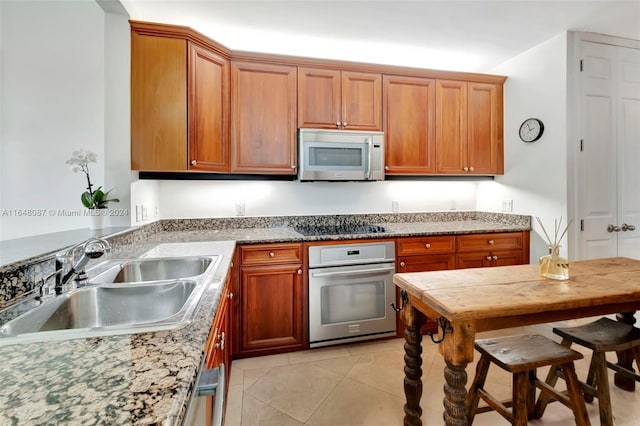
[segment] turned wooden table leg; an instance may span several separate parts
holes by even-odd
[[[404,387],[406,399],[406,403],[404,406],[404,426],[422,426],[421,418],[422,412],[420,405],[420,401],[422,394],[422,368],[421,370],[422,360],[421,356],[422,350],[421,344],[422,338],[421,329],[427,318],[419,311],[409,304],[405,305],[403,318],[405,325],[405,342],[404,346],[405,354],[404,358],[405,362],[404,373],[405,371]]]
[[[617,372],[614,375],[614,382],[616,386],[624,390],[632,392],[635,391],[635,382],[632,378],[626,377]],[[633,370],[633,356],[631,351],[625,351],[623,352],[617,352],[617,356],[618,360],[617,364],[627,369]],[[618,313],[616,316],[617,321],[627,324],[633,325],[636,321],[634,316],[635,312]]]
[[[443,417],[446,426],[467,426],[467,410],[466,405],[467,389],[466,391],[467,375],[465,369],[467,364],[454,365],[447,361],[444,371],[445,380],[444,391],[445,395],[444,402],[445,411]]]

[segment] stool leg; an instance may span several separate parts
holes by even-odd
[[[533,418],[541,418],[544,413],[549,402],[555,400],[545,393],[541,393],[536,403],[533,412]],[[559,366],[555,365],[552,365],[546,377],[545,382],[552,387],[555,387],[558,379],[558,372]]]
[[[535,386],[537,375],[537,371],[534,369],[528,372],[528,384],[527,407],[527,419],[533,419],[534,417],[536,399],[535,401],[536,391],[536,386]]]
[[[596,365],[597,361],[597,357],[592,356],[586,380],[586,384],[595,388],[598,385],[595,381],[595,373],[598,366]],[[589,393],[584,395],[586,403],[591,403],[595,397]]]
[[[586,409],[586,407],[583,396],[581,392],[578,380],[573,363],[567,363],[562,366],[567,386],[567,392],[572,404],[572,409],[574,413],[575,421],[578,426],[590,426],[590,421]]]
[[[478,362],[475,376],[467,396],[466,407],[467,405],[467,420],[469,425],[471,425],[475,416],[479,401],[478,389],[483,389],[490,364],[490,360],[483,354]]]
[[[636,364],[636,373],[637,371],[639,375],[640,373],[640,347],[636,347],[632,349],[632,351]]]
[[[526,426],[528,422],[527,413],[527,402],[529,398],[529,371],[524,371],[513,374],[513,407],[512,405],[513,423],[514,426]]]
[[[605,352],[595,351],[593,354],[593,360],[595,372],[595,382],[597,389],[597,394],[600,418],[600,422],[602,426],[613,426],[612,418],[612,414],[609,385],[607,373],[608,368],[606,363]]]

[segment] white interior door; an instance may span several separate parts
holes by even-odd
[[[626,48],[618,48],[618,86],[617,98],[618,102],[617,124],[618,172],[618,221],[622,230],[618,234],[618,255],[621,256],[640,259],[640,54],[638,50]]]
[[[583,230],[579,234],[578,259],[585,259],[618,256],[640,258],[640,50],[583,41],[581,47],[583,70],[580,74],[580,94],[581,102],[580,125],[581,151],[577,158],[578,192],[577,203]],[[635,225],[639,225],[637,230],[632,230]]]

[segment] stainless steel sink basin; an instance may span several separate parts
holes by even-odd
[[[77,289],[54,299],[5,324],[0,330],[2,336],[14,336],[30,333],[59,330],[101,328],[146,325],[153,323],[180,322],[188,312],[187,302],[196,287],[196,281],[185,280],[172,282],[152,283],[134,286],[100,286]]]
[[[0,345],[7,344],[123,334],[181,328],[190,322],[205,290],[211,285],[220,284],[220,280],[214,277],[220,256],[200,256],[144,258],[132,260],[108,260],[87,271],[89,278],[89,285],[54,297],[3,325],[0,329]]]
[[[175,281],[153,282],[128,286],[116,285],[92,286],[75,290],[57,297],[8,322],[0,328],[0,343],[12,343],[117,334],[178,328],[187,324],[192,318],[203,291],[203,285],[193,280],[179,280]]]
[[[191,257],[155,258],[121,261],[103,272],[90,279],[92,283],[108,283],[139,282],[180,279],[194,277],[202,275],[218,256],[193,256]]]

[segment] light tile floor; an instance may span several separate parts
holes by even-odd
[[[385,426],[402,425],[404,398],[403,382],[404,374],[404,339],[388,340],[322,348],[299,352],[238,360],[233,361],[225,420],[225,426],[301,426],[357,426]],[[421,401],[423,424],[442,424],[443,372],[444,362],[435,345],[426,336],[423,340],[423,395]],[[626,392],[612,386],[611,391],[615,426],[634,426],[640,424],[640,390],[634,393]],[[511,375],[492,365],[485,387],[500,400],[510,397]],[[530,422],[535,425],[556,426],[575,424],[570,410],[558,403],[549,405],[542,419]],[[554,325],[574,325],[578,322],[562,322],[480,334],[478,338],[506,334],[539,333],[558,340],[551,330]],[[476,416],[475,425],[493,425],[509,423],[496,413],[487,413]],[[589,351],[584,350],[585,360],[578,361],[576,368],[580,377],[584,377],[588,368]],[[599,425],[597,401],[586,405],[593,425]],[[475,363],[467,368],[470,384],[475,370]],[[538,377],[545,377],[546,370],[540,369]],[[614,375],[610,370],[610,381]]]

